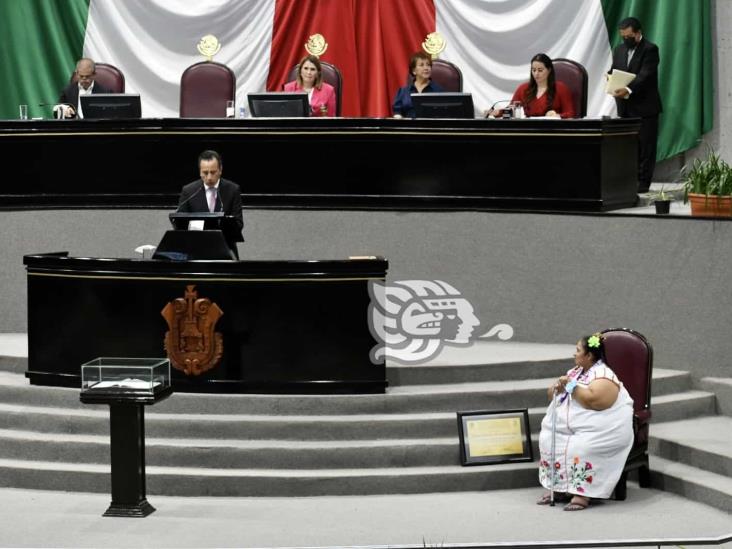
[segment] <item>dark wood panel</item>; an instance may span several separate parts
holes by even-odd
[[[160,312],[168,302],[183,296],[187,285],[195,285],[198,294],[216,303],[224,312],[215,329],[223,335],[224,351],[221,365],[199,376],[190,376],[173,369],[173,388],[178,391],[215,392],[332,392],[355,393],[384,392],[386,386],[385,365],[372,363],[368,355],[375,343],[368,326],[369,280],[384,280],[388,263],[384,259],[336,261],[231,261],[182,262],[73,258],[61,253],[24,257],[28,275],[28,319],[29,359],[27,376],[33,384],[80,386],[80,365],[99,356],[152,358],[165,356],[164,335],[168,327]]]
[[[47,121],[0,121],[0,154],[5,163],[16,168],[15,176],[0,183],[0,207],[7,209],[65,207],[73,208],[98,207],[173,208],[182,185],[197,178],[196,157],[205,148],[214,148],[224,156],[224,175],[242,185],[245,208],[458,208],[512,208],[541,210],[599,211],[634,205],[636,198],[638,120],[605,119],[597,120],[446,120],[314,119],[187,119]]]

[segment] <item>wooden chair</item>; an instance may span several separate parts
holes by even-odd
[[[116,67],[110,64],[104,63],[95,63],[96,71],[95,80],[104,87],[110,90],[111,93],[125,93],[125,78],[123,73]],[[70,83],[74,83],[78,82],[78,78],[74,70],[70,79]]]
[[[233,72],[225,65],[211,61],[204,61],[189,66],[183,73],[181,77],[179,114],[181,118],[226,118],[226,102],[235,99],[236,89],[236,78]]]
[[[432,62],[432,68],[431,79],[443,88],[445,92],[463,92],[463,78],[462,73],[456,65],[448,61],[440,59],[434,59]],[[407,85],[411,84],[415,78],[410,73],[407,78]]]
[[[621,477],[615,489],[615,500],[625,500],[627,491],[626,486],[627,475],[629,471],[637,469],[640,487],[650,487],[650,476],[648,452],[649,426],[651,415],[651,387],[653,363],[653,349],[645,337],[639,333],[625,328],[616,328],[603,331],[606,362],[617,375],[634,401],[634,410],[633,421],[634,441]]]
[[[561,58],[557,58],[552,61],[556,80],[562,82],[569,88],[572,93],[576,116],[581,119],[587,115],[588,91],[588,75],[584,66],[577,62],[569,59]]]
[[[335,116],[340,117],[341,115],[342,93],[342,83],[343,79],[340,70],[334,65],[324,61],[320,61],[322,70],[323,81],[334,87],[336,98],[336,112]],[[296,81],[299,65],[295,65],[288,75],[287,82]]]

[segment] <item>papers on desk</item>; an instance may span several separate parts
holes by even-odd
[[[635,79],[636,75],[633,73],[625,72],[614,68],[612,72],[609,76],[606,86],[606,93],[612,94],[615,90],[625,88]]]

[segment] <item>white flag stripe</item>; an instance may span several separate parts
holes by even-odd
[[[485,0],[435,0],[437,29],[446,39],[447,47],[440,57],[456,64],[463,71],[463,90],[472,93],[477,110],[481,111],[490,107],[497,101],[510,99],[518,85],[529,78],[529,61],[534,54],[542,52],[553,58],[570,58],[584,65],[588,73],[588,118],[615,114],[614,100],[604,93],[604,74],[611,65],[611,52],[600,0],[505,0],[500,2]]]
[[[203,2],[191,2],[187,0],[91,0],[84,44],[84,54],[99,62],[106,62],[117,66],[125,75],[127,93],[141,93],[143,117],[177,117],[179,110],[180,80],[183,71],[192,64],[205,59],[198,53],[196,46],[201,38],[209,33],[215,35],[223,46],[214,60],[229,66],[237,77],[237,105],[245,105],[246,93],[265,90],[269,66],[275,0],[222,0]]]

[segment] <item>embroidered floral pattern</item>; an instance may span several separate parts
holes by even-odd
[[[585,493],[585,486],[593,483],[593,477],[595,473],[590,462],[582,462],[578,456],[575,456],[572,463],[569,468],[568,473],[569,486],[581,493]]]
[[[539,478],[542,485],[544,482],[551,483],[551,474],[550,465],[547,460],[541,459],[539,463]],[[559,461],[555,461],[554,466],[555,470],[554,481],[555,486],[560,484],[560,481],[564,479],[564,475],[560,473],[561,465]]]

